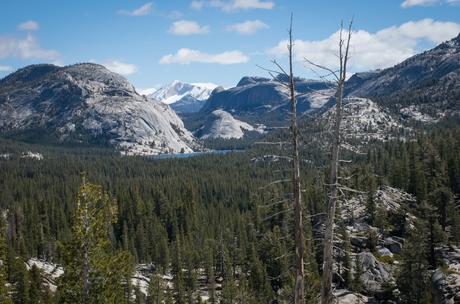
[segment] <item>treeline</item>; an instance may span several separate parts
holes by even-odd
[[[87,172],[86,181],[99,185],[107,192],[117,211],[102,237],[107,241],[104,253],[114,257],[121,252],[130,256],[124,259],[131,270],[135,263],[152,263],[158,274],[172,272],[173,288],[166,294],[158,292],[161,281],[153,277],[151,291],[176,303],[199,303],[197,292],[198,276],[203,272],[211,301],[215,301],[218,288],[222,303],[233,303],[239,298],[246,303],[264,303],[289,301],[293,284],[291,228],[288,211],[290,186],[284,183],[272,183],[290,176],[282,161],[259,161],[262,151],[255,149],[248,152],[179,159],[159,160],[137,157],[123,157],[97,150],[75,153],[70,149],[36,148],[44,154],[44,160],[19,158],[18,151],[35,148],[4,140],[1,153],[12,152],[10,159],[0,159],[0,208],[4,216],[4,238],[1,261],[0,289],[7,284],[13,303],[39,303],[64,302],[58,293],[46,291],[37,269],[27,270],[23,262],[32,257],[38,257],[64,265],[71,265],[66,254],[75,238],[78,225],[78,194],[82,184],[81,172]],[[371,144],[364,155],[352,156],[354,162],[343,167],[343,174],[354,177],[347,180],[347,186],[370,193],[384,184],[403,189],[417,196],[418,202],[409,208],[421,221],[416,227],[418,235],[401,226],[397,233],[408,238],[409,249],[402,256],[403,271],[398,283],[406,303],[414,303],[427,289],[427,271],[438,265],[438,261],[433,261],[432,249],[440,244],[459,243],[460,214],[454,200],[460,193],[460,128],[435,130],[412,141],[393,141]],[[306,299],[311,300],[318,295],[321,257],[321,241],[313,236],[324,217],[314,216],[325,212],[327,167],[315,167],[308,162],[303,162],[302,172],[305,219],[307,277],[306,282]],[[397,230],[392,220],[369,200],[368,209],[375,226]],[[126,295],[127,278],[115,283],[126,301],[135,301]],[[319,149],[311,149],[307,158],[319,160],[325,157]],[[349,282],[345,287],[359,290],[359,282]],[[425,244],[423,252],[409,244]],[[421,254],[414,259],[414,250]],[[138,301],[147,301],[139,294]],[[127,270],[118,277],[126,276]]]

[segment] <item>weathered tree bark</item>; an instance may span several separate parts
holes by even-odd
[[[331,163],[330,180],[330,191],[329,202],[327,210],[327,218],[325,230],[323,249],[323,270],[321,284],[321,304],[331,304],[333,301],[332,287],[333,269],[333,264],[334,260],[333,255],[334,225],[339,186],[338,179],[340,148],[340,132],[342,117],[342,112],[343,92],[346,78],[346,74],[351,34],[352,22],[350,22],[346,44],[342,37],[343,29],[343,23],[340,30],[339,53],[339,58],[340,64],[339,75],[335,74],[337,79],[336,106],[334,127],[333,131]]]
[[[336,107],[336,119],[334,129],[334,133],[332,153],[330,177],[330,185],[331,189],[329,202],[324,240],[323,259],[324,259],[323,266],[323,270],[321,294],[321,304],[328,304],[332,303],[332,285],[333,263],[333,248],[334,228],[334,224],[338,191],[338,166],[340,151],[340,131],[342,104],[342,90],[339,86],[336,96],[337,100]]]
[[[303,217],[301,195],[300,170],[299,145],[299,132],[297,124],[297,102],[295,94],[295,81],[293,73],[292,52],[293,47],[292,34],[292,14],[289,32],[289,43],[288,47],[289,55],[289,85],[291,109],[291,120],[292,150],[292,156],[293,174],[292,178],[293,186],[293,201],[295,240],[295,264],[296,274],[294,294],[294,304],[304,304],[304,252]]]
[[[305,304],[304,283],[304,278],[305,274],[304,267],[305,243],[303,231],[303,215],[301,191],[300,165],[299,146],[299,133],[297,121],[297,104],[295,88],[295,80],[293,70],[293,46],[294,46],[292,34],[293,15],[291,14],[290,26],[288,31],[289,37],[289,41],[287,47],[288,51],[289,69],[287,72],[275,59],[272,63],[276,66],[277,70],[271,70],[260,67],[265,70],[272,76],[274,80],[278,82],[289,90],[289,94],[291,110],[290,115],[290,129],[292,149],[291,157],[286,157],[292,161],[292,186],[293,192],[292,203],[292,207],[294,219],[294,240],[295,254],[294,269],[295,273],[294,300],[294,304]],[[284,79],[280,79],[274,75],[285,76],[288,80],[288,84]],[[273,143],[278,145],[279,143]]]

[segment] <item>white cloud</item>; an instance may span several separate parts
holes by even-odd
[[[108,69],[113,72],[126,76],[132,75],[133,74],[137,72],[138,68],[136,65],[122,62],[120,61],[114,60],[101,64],[103,65]]]
[[[232,31],[238,32],[238,33],[247,35],[252,34],[262,29],[265,29],[270,27],[265,23],[259,20],[249,20],[247,21],[230,25],[227,28],[227,30]]]
[[[415,6],[428,6],[433,5],[439,3],[439,0],[406,0],[400,4],[402,8],[407,8]]]
[[[57,59],[60,55],[58,51],[45,49],[40,47],[39,43],[33,35],[29,34],[24,38],[11,37],[7,36],[0,37],[0,59],[14,57],[22,59],[41,59],[52,60]]]
[[[275,5],[273,1],[251,0],[195,0],[191,2],[190,7],[197,10],[201,9],[205,6],[215,7],[227,12],[231,12],[240,10],[259,9],[272,9]]]
[[[131,10],[119,10],[119,14],[131,16],[144,16],[150,14],[150,13],[152,10],[153,2],[148,2],[150,3],[147,3],[138,8]]]
[[[0,72],[8,72],[13,70],[13,68],[9,66],[6,66],[0,65]]]
[[[229,64],[233,64],[244,63],[249,61],[249,57],[241,52],[236,50],[234,51],[228,51],[216,54],[211,54],[195,50],[184,48],[180,48],[176,54],[169,54],[162,57],[159,62],[162,64],[169,64],[173,63],[184,64],[189,64],[194,62],[201,63],[206,63]]]
[[[421,19],[423,20],[407,22],[401,25],[385,28],[375,33],[370,33],[364,30],[358,30],[353,32],[350,52],[351,52],[350,67],[355,70],[364,70],[389,67],[400,62],[417,53],[417,47],[419,42],[424,40],[434,44],[437,44],[454,37],[460,32],[460,24],[452,22],[445,22],[435,21],[431,19]],[[326,65],[333,68],[337,67],[337,59],[335,55],[337,51],[339,36],[339,32],[337,31],[327,38],[323,40],[296,40],[294,48],[295,58],[298,61],[302,61],[306,58],[319,64]],[[286,46],[288,41],[284,40],[268,52],[273,55],[285,55],[287,52]]]
[[[180,20],[175,22],[174,22],[168,31],[170,33],[176,35],[184,35],[201,34],[208,33],[209,31],[209,27],[207,26],[202,26],[197,23],[198,22],[187,20]]]
[[[403,8],[407,8],[417,6],[430,6],[438,4],[442,4],[445,3],[449,5],[455,5],[460,4],[460,0],[406,0],[401,3],[401,7]]]
[[[24,22],[18,25],[18,29],[20,30],[31,31],[35,31],[39,29],[39,25],[38,22],[31,20]]]

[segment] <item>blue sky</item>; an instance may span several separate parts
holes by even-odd
[[[296,75],[307,77],[314,76],[304,67],[303,58],[307,57],[319,63],[335,66],[334,53],[336,45],[336,33],[341,19],[348,19],[353,16],[355,20],[352,53],[351,72],[388,67],[418,52],[457,35],[460,31],[460,0],[388,0],[384,1],[356,0],[341,1],[325,0],[318,1],[296,0],[103,0],[64,1],[60,0],[4,0],[0,5],[0,77],[29,64],[46,62],[64,65],[88,61],[100,63],[115,71],[123,74],[138,88],[146,88],[168,83],[175,79],[188,82],[212,82],[226,86],[233,86],[243,75],[266,75],[257,65],[270,67],[270,59],[285,60],[285,42],[290,13],[294,12],[294,33],[296,41]]]

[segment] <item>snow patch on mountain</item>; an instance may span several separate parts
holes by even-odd
[[[245,122],[236,119],[229,113],[223,110],[216,110],[211,113],[209,118],[206,122],[198,131],[201,139],[218,138],[229,139],[233,138],[238,139],[243,137],[246,131],[253,131],[263,133],[265,128],[262,124],[255,127]]]

